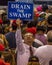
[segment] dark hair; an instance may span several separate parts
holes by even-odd
[[[10,62],[12,58],[12,55],[10,54],[4,58],[5,62]]]
[[[27,25],[28,29],[30,27],[36,27],[36,26],[38,22],[39,21],[31,21],[30,22],[29,21]]]
[[[0,33],[2,33],[3,32],[2,25],[0,25]]]
[[[1,17],[2,15],[2,20],[5,20],[7,17],[6,18],[7,14],[8,13],[2,13]]]
[[[49,65],[52,65],[52,60],[50,60],[49,63]]]
[[[2,13],[1,16],[3,17],[8,14],[6,13]]]
[[[12,23],[12,29],[15,30],[17,29],[17,24],[16,23]]]
[[[45,32],[46,31],[46,27],[44,26],[39,26],[37,25],[36,29],[37,27],[37,31],[41,31]]]
[[[52,15],[49,15],[47,19],[48,24],[52,25]]]
[[[42,6],[42,10],[45,12],[47,9],[48,11],[48,5],[47,4],[43,4]]]
[[[3,19],[3,24],[11,25],[10,24],[10,20],[9,19],[5,19],[4,21]]]
[[[48,38],[48,42],[52,42],[52,41],[51,37],[49,40]]]
[[[22,23],[25,24],[26,24],[30,21],[24,21],[23,19]]]

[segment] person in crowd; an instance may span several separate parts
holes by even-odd
[[[0,65],[10,65],[10,63],[9,62],[5,62],[4,57],[2,52],[0,52]]]
[[[44,35],[46,31],[46,27],[44,26],[37,25],[36,29],[37,27],[37,33],[35,35],[35,42],[36,42],[42,45],[46,45],[47,44],[47,40],[45,35]]]
[[[38,57],[40,65],[48,65],[52,62],[50,62],[52,59],[52,30],[50,30],[49,32],[48,30],[47,37],[47,45],[39,47],[35,52],[35,56]],[[52,65],[52,64],[51,63],[51,65]]]
[[[16,21],[14,19],[11,24],[11,26],[12,30],[5,35],[6,38],[9,44],[8,43],[9,47],[10,51],[11,51],[13,56],[14,56],[14,62],[17,62],[15,61],[16,57],[16,51],[15,53],[16,49],[16,40],[15,35],[17,27]]]
[[[12,23],[11,28],[12,26],[12,31],[7,33],[6,35],[5,35],[7,40],[9,44],[9,48],[12,49],[16,49],[16,42],[15,35],[17,27],[17,25],[15,21],[15,19]]]
[[[8,40],[7,42],[6,38],[4,34],[2,34],[2,26],[0,26],[0,37],[3,41],[5,48],[8,48]]]
[[[34,27],[29,27],[31,28],[26,28],[26,32],[28,33],[32,33],[33,35],[32,39],[33,38],[32,40],[29,38],[27,38],[31,41],[32,41],[32,45],[34,47],[38,48],[38,47],[42,45],[40,44],[38,44],[35,40],[36,28]],[[28,34],[26,34],[27,36],[25,37],[28,37]]]
[[[49,9],[47,4],[43,4],[42,7],[42,11],[46,12],[47,14],[49,11]]]
[[[7,17],[7,13],[2,13],[1,17],[2,15],[2,22],[3,20],[2,26],[3,32],[1,33],[5,34],[9,32],[10,26],[10,21]]]
[[[22,31],[23,43],[24,41],[24,37],[25,33],[32,33],[34,36],[35,37],[31,37],[34,39],[30,40],[32,39],[28,38],[31,42],[32,41],[32,46],[38,48],[40,45],[41,47],[41,44],[37,44],[34,40],[35,40],[36,28],[37,22],[33,21],[28,21],[30,22],[27,22],[26,28],[24,25],[23,29],[24,27],[24,31],[22,28],[23,33]],[[27,35],[26,37],[28,37],[28,34]],[[24,22],[25,22],[25,21],[24,20]]]
[[[31,54],[30,55],[30,51],[29,48],[31,47],[33,53],[32,54],[33,56],[35,53],[36,48],[32,46],[32,42],[34,41],[31,41],[35,38],[33,38],[33,34],[29,32],[24,34],[24,42],[22,42],[22,38],[21,29],[21,24],[20,26],[21,20],[19,19],[18,18],[16,22],[18,26],[17,28],[16,35],[16,42],[17,48],[16,46],[17,54],[17,65],[27,65],[28,63],[29,58]],[[23,59],[23,60],[22,61],[22,59]]]

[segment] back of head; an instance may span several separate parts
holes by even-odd
[[[12,25],[12,29],[14,30],[18,29],[17,28],[16,20],[13,20]]]
[[[45,13],[47,9],[48,11],[48,5],[47,4],[43,4],[42,7],[42,9]]]
[[[40,31],[45,32],[46,31],[46,27],[44,26],[37,25],[37,31]]]
[[[39,21],[31,21],[29,22],[28,22],[27,26],[28,28],[35,27],[36,27],[36,26],[38,22]]]
[[[48,30],[47,37],[47,41],[52,43],[52,30],[50,30],[49,32]]]

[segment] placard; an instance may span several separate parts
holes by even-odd
[[[33,3],[29,3],[21,2],[13,2],[9,1],[8,4],[8,18],[11,19],[15,19],[19,18],[23,20],[32,20],[33,18]]]

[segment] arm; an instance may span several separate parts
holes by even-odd
[[[23,45],[22,38],[20,25],[18,24],[19,25],[17,30],[16,33],[16,40],[17,50],[20,54],[24,53],[24,49],[25,50]]]

